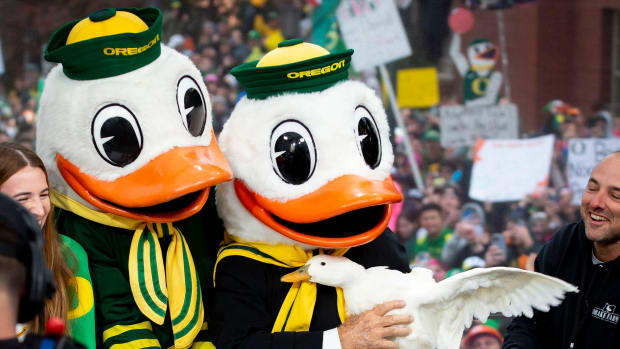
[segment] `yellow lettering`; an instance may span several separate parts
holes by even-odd
[[[326,66],[322,68],[321,67],[321,72],[319,73],[323,74],[327,73],[331,71],[330,66]]]
[[[300,72],[300,76],[299,77],[301,78],[306,77],[310,77],[311,75],[310,76],[310,71],[302,71],[304,72]]]
[[[300,74],[297,72],[291,72],[287,74],[287,77],[291,79],[295,79],[299,77]]]
[[[321,73],[321,69],[319,68],[314,68],[316,69],[312,69],[311,72],[311,76],[320,75]]]
[[[156,44],[160,39],[159,34],[157,34],[149,43],[141,47],[119,48],[112,48],[108,47],[103,49],[103,53],[106,55],[134,55],[139,54],[147,50]],[[297,77],[292,77],[295,78]]]
[[[489,78],[483,77],[479,77],[472,81],[472,92],[477,95],[481,96],[485,95],[486,86],[488,86],[489,80]]]
[[[336,62],[337,63],[333,63],[331,66],[331,69],[332,71],[337,69],[341,66],[338,65],[340,64]]]

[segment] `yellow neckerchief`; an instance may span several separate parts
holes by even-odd
[[[493,64],[479,65],[472,65],[471,68],[472,71],[476,71],[477,72],[482,71],[486,71],[491,70],[495,67],[495,63],[491,63]]]
[[[203,324],[204,313],[199,279],[195,269],[194,262],[186,241],[181,232],[170,223],[150,223],[93,210],[58,192],[51,190],[51,201],[57,207],[69,211],[86,219],[105,225],[134,231],[128,260],[129,280],[134,300],[141,312],[150,320],[159,325],[163,324],[165,318],[167,306],[169,306],[172,323],[175,347],[189,347]],[[167,251],[165,269],[158,239],[167,236],[172,236]]]
[[[226,234],[224,242],[219,251],[214,270],[213,280],[215,286],[215,275],[218,263],[224,258],[230,256],[242,256],[264,263],[286,268],[297,268],[303,266],[313,255],[313,251],[306,251],[297,246],[286,245],[282,244],[274,245],[258,242],[250,242],[241,240]],[[304,332],[309,330],[317,294],[316,283],[307,281],[293,283],[282,304],[271,332]],[[342,288],[336,288],[337,296],[337,310],[342,323],[346,318]],[[331,254],[337,256],[343,255],[348,249],[335,249]],[[236,241],[231,243],[231,238]]]

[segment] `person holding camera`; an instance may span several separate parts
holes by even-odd
[[[27,335],[23,343],[18,341],[15,329],[18,321],[24,323],[30,321],[41,312],[47,300],[52,298],[56,288],[53,275],[46,265],[43,250],[42,232],[34,217],[29,213],[27,209],[7,196],[0,193],[0,307],[2,314],[0,318],[0,348],[8,349],[27,348],[71,349],[84,347],[73,343],[70,339],[63,336],[64,328],[56,329],[53,336],[43,337],[32,334]]]
[[[579,293],[568,294],[562,303],[546,312],[535,311],[532,318],[518,317],[509,325],[503,349],[582,349],[608,349],[617,348],[620,341],[620,310],[616,309],[620,301],[620,152],[615,152],[605,157],[592,171],[581,201],[581,221],[569,224],[558,231],[551,240],[543,246],[534,263],[535,270],[564,280],[579,287]]]

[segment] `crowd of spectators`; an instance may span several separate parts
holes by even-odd
[[[201,72],[212,102],[214,131],[218,134],[229,115],[241,92],[234,78],[229,73],[233,67],[244,62],[259,59],[268,51],[276,47],[279,42],[289,38],[304,36],[300,28],[300,21],[308,24],[311,7],[306,1],[296,0],[291,1],[257,0],[244,1],[224,0],[200,1],[185,1],[173,0],[161,6],[164,13],[163,43],[187,55]],[[50,65],[41,67],[35,64],[28,64],[22,76],[5,85],[0,82],[0,141],[14,141],[32,148],[34,143],[34,129],[38,99],[43,88],[44,78]]]
[[[509,266],[531,269],[537,252],[560,226],[579,219],[579,208],[573,204],[573,194],[568,184],[566,173],[568,139],[574,138],[595,138],[620,137],[620,117],[613,118],[603,105],[595,107],[592,116],[588,116],[576,108],[557,100],[544,107],[548,117],[543,128],[531,135],[554,134],[556,138],[553,153],[549,187],[543,192],[532,193],[519,202],[494,203],[473,201],[467,196],[473,160],[473,147],[442,147],[439,142],[440,134],[437,110],[432,109],[421,112],[407,109],[401,110],[407,126],[407,132],[396,137],[396,152],[393,176],[401,185],[405,198],[395,229],[406,248],[411,264],[427,264],[438,270],[437,275],[444,275],[476,267]],[[404,137],[408,137],[416,155],[415,159],[422,172],[425,189],[420,191],[415,186],[408,161],[403,149]]]
[[[544,108],[548,116],[544,128],[530,135],[555,134],[555,139],[549,185],[545,191],[533,193],[517,202],[477,202],[468,197],[470,177],[473,164],[473,147],[452,148],[440,146],[440,132],[437,111],[432,109],[424,111],[401,110],[408,131],[396,137],[396,152],[393,177],[401,186],[405,197],[394,227],[398,237],[406,249],[411,265],[427,267],[433,270],[435,280],[439,281],[456,273],[478,267],[511,266],[533,271],[535,257],[541,248],[561,226],[580,219],[579,207],[573,204],[573,194],[568,184],[566,168],[569,138],[599,138],[620,137],[620,118],[611,116],[604,106],[597,106],[591,117],[561,101],[552,101]],[[422,173],[425,189],[417,190],[403,146],[404,137],[408,137],[414,149],[416,161]],[[488,324],[503,331],[510,320],[497,316],[489,320]]]
[[[473,202],[467,196],[473,156],[471,147],[441,147],[440,142],[440,126],[438,108],[400,110],[407,129],[394,131],[395,157],[393,176],[401,186],[405,199],[396,221],[395,231],[405,246],[412,263],[425,263],[440,271],[438,275],[479,266],[507,265],[523,267],[531,266],[531,257],[559,226],[579,218],[577,208],[571,205],[572,193],[567,185],[566,170],[567,143],[570,138],[620,137],[620,118],[614,118],[603,104],[595,106],[590,116],[562,101],[554,100],[544,107],[548,117],[542,129],[535,134],[556,134],[549,188],[546,192],[532,194],[520,202],[496,204]],[[312,7],[308,1],[251,0],[247,1],[219,0],[190,2],[174,0],[164,6],[163,42],[189,57],[201,72],[212,101],[214,130],[218,134],[242,92],[230,72],[233,67],[244,62],[259,59],[281,41],[295,37],[307,37]],[[45,71],[33,64],[29,64],[22,75],[7,86],[0,84],[0,141],[13,141],[32,148],[34,141],[37,102],[43,86]],[[403,144],[406,138],[411,143],[417,164],[423,175],[425,190],[416,188]],[[504,251],[497,251],[503,240],[506,246]],[[444,99],[443,103],[454,104],[453,100]],[[377,82],[368,81],[373,88]]]
[[[468,147],[448,148],[440,146],[439,114],[437,108],[423,110],[401,109],[407,129],[394,132],[395,158],[393,177],[400,185],[405,198],[396,221],[395,232],[407,250],[411,264],[426,266],[434,270],[437,281],[455,273],[475,267],[508,266],[532,269],[534,259],[542,244],[549,240],[560,226],[579,219],[578,207],[571,204],[573,194],[567,185],[566,170],[567,145],[570,138],[605,137],[620,137],[620,118],[613,117],[605,106],[596,106],[591,113],[585,113],[561,101],[552,101],[544,108],[548,115],[543,128],[534,135],[552,134],[556,136],[549,187],[546,191],[530,195],[518,202],[501,203],[475,202],[467,198],[474,150]],[[163,42],[187,55],[201,72],[211,97],[214,131],[218,134],[242,92],[229,72],[235,66],[244,62],[259,59],[265,52],[276,47],[279,41],[296,37],[309,37],[307,29],[312,8],[309,2],[300,0],[286,1],[252,0],[248,1],[215,0],[190,4],[172,0],[164,10]],[[22,76],[8,85],[0,85],[0,141],[13,141],[32,148],[38,98],[42,89],[45,72],[35,65],[29,65]],[[403,142],[408,139],[413,148],[416,162],[422,173],[425,190],[416,189]]]

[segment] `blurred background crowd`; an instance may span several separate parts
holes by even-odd
[[[546,119],[542,128],[528,132],[524,136],[551,134],[556,135],[549,185],[546,191],[530,195],[518,202],[496,203],[473,201],[468,196],[473,158],[473,147],[444,148],[440,144],[439,109],[400,109],[407,129],[394,129],[392,133],[395,152],[393,177],[399,184],[406,199],[394,209],[391,226],[407,250],[411,263],[432,268],[438,281],[457,272],[477,267],[508,266],[531,269],[537,252],[559,227],[579,219],[579,208],[572,204],[573,194],[567,183],[566,170],[568,140],[572,138],[620,137],[620,119],[603,103],[592,106],[590,110],[581,110],[571,105],[570,101],[553,100],[542,106]],[[300,37],[310,41],[313,14],[319,1],[233,0],[163,1],[124,1],[123,6],[157,6],[164,11],[163,42],[188,56],[201,71],[211,98],[215,133],[219,133],[242,92],[229,72],[235,65],[260,58],[284,39]],[[0,142],[11,141],[33,148],[37,105],[46,74],[52,66],[41,59],[41,46],[58,25],[46,23],[44,13],[60,8],[65,9],[54,19],[61,23],[70,18],[76,18],[96,8],[119,5],[109,1],[94,1],[90,4],[69,0],[64,8],[55,0],[44,6],[35,6],[27,1],[20,3],[9,1],[0,6],[4,23],[2,41],[5,69],[0,78]],[[441,105],[455,104],[453,67],[445,62],[434,44],[422,49],[417,42],[413,49],[426,54],[417,60],[437,65],[440,73],[449,78],[442,83]],[[16,40],[7,28],[12,23],[8,14],[18,9],[28,11],[25,15],[30,18],[23,27],[15,26],[26,54],[16,63],[5,48]],[[404,145],[406,138],[411,142],[425,185],[424,191],[416,188]],[[363,79],[381,94],[381,87],[376,74],[353,74],[353,79]],[[418,2],[398,1],[403,16]],[[404,17],[403,22],[406,27],[418,23]],[[444,40],[447,33],[442,33],[436,40]],[[36,31],[32,28],[50,28]]]

